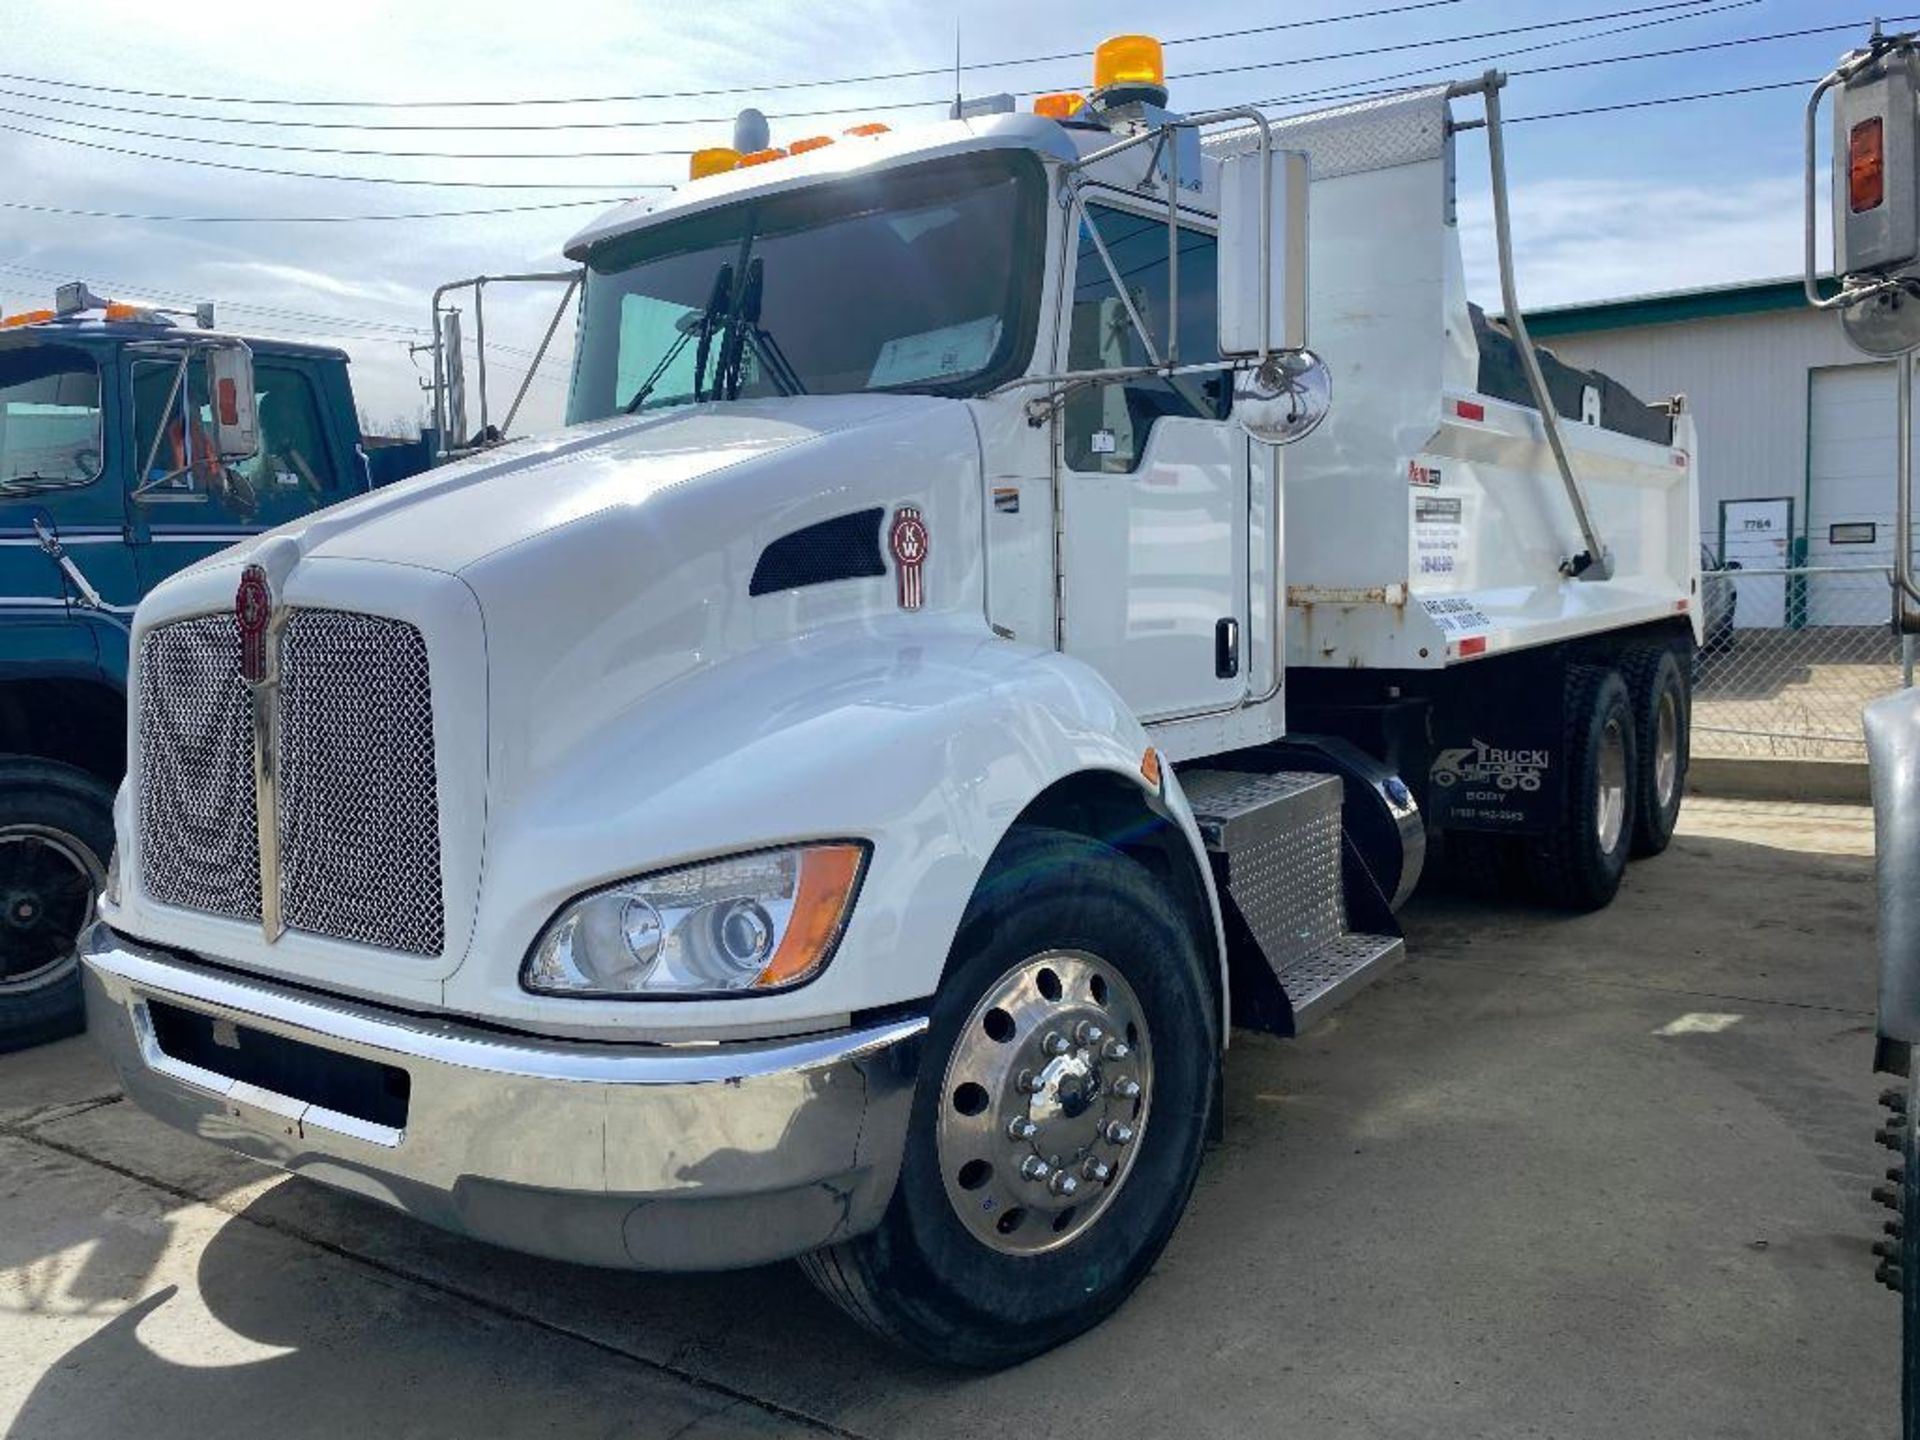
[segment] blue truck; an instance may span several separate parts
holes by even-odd
[[[0,1053],[74,1032],[83,1024],[75,942],[111,865],[113,795],[125,769],[130,620],[141,596],[169,575],[239,540],[428,466],[431,444],[371,447],[360,434],[346,353],[335,348],[216,333],[209,306],[192,314],[107,302],[78,285],[62,287],[54,308],[0,318]]]

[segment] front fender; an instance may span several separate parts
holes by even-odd
[[[528,774],[518,793],[489,796],[484,893],[470,957],[445,984],[448,1008],[535,1027],[620,1035],[779,1032],[836,1024],[853,1012],[922,1001],[934,992],[965,907],[1001,838],[1035,797],[1066,776],[1096,770],[1124,776],[1148,794],[1139,771],[1148,736],[1105,681],[1079,661],[984,635],[977,622],[906,616],[839,626],[747,652],[655,692]],[[873,853],[852,918],[833,962],[817,980],[785,994],[706,1000],[570,1000],[528,995],[518,986],[519,965],[542,928],[568,899],[627,876],[732,852],[833,837],[864,839]],[[1211,880],[1193,817],[1169,767],[1162,807],[1191,847],[1211,903],[1216,957],[1224,953]]]

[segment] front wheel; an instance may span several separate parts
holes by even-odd
[[[0,759],[0,1054],[80,1032],[84,1023],[76,943],[81,928],[91,918],[113,844],[112,792],[96,777],[63,764],[35,759]]]
[[[983,1368],[1010,1365],[1071,1339],[1110,1314],[1143,1278],[1171,1236],[1197,1176],[1214,1096],[1220,1037],[1208,971],[1193,929],[1147,870],[1112,848],[1067,832],[1024,827],[1011,834],[971,904],[935,1004],[898,1187],[886,1215],[874,1232],[801,1260],[808,1277],[849,1314],[879,1335],[946,1363]]]

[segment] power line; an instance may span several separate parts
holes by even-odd
[[[205,124],[380,132],[522,132],[643,129],[677,125],[730,125],[734,116],[687,117],[620,121],[405,124],[304,120],[263,120],[244,117],[187,113],[78,100],[65,100],[0,87],[0,95],[91,110]],[[1168,76],[1172,81],[1256,70],[1284,69],[1393,52],[1422,49],[1550,29],[1561,29],[1629,17],[1663,14],[1668,22],[1714,13],[1721,7],[1708,7],[1705,0],[1665,0],[1661,3],[1472,33],[1289,58],[1276,61]],[[769,119],[808,119],[949,105],[950,95],[914,100],[871,102],[808,110],[767,112]],[[1566,44],[1596,37],[1574,37]]]
[[[957,67],[946,65],[857,76],[771,82],[755,85],[638,94],[458,100],[303,100],[280,97],[228,96],[137,89],[0,72],[0,80],[98,93],[198,103],[290,108],[339,108],[395,110],[577,105],[641,102],[769,93],[951,75]],[[1165,39],[1162,46],[1171,47],[1374,19],[1448,7],[1464,0],[1417,0],[1379,9]],[[1083,50],[966,63],[957,68],[968,72],[1089,58]]]
[[[0,123],[0,131],[92,150],[146,160],[170,162],[256,175],[319,181],[465,189],[527,189],[576,191],[607,188],[606,182],[486,181],[337,174],[248,165],[236,162],[152,152]],[[672,188],[664,182],[621,182],[635,189]]]
[[[215,299],[217,310],[267,315],[319,326],[340,326],[391,331],[398,335],[424,336],[429,333],[424,326],[306,311],[240,301]],[[183,303],[199,303],[209,297],[168,287],[133,283],[96,276],[89,280],[109,292]],[[75,277],[69,272],[60,272],[8,262],[0,262],[0,272],[55,284],[63,283]]]
[[[1804,89],[1818,83],[1817,77],[1758,84],[1728,89],[1674,96],[1660,97],[1532,115],[1507,117],[1507,124],[1519,124],[1642,109],[1680,103],[1739,96],[1791,88]]]
[[[491,216],[621,204],[629,197],[605,197],[597,199],[544,202],[535,204],[455,210],[347,215],[245,215],[189,216],[149,214],[65,207],[18,201],[0,201],[0,209],[85,218],[185,224],[343,224]]]

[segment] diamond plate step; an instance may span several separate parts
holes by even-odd
[[[1379,978],[1405,957],[1405,944],[1402,938],[1353,933],[1342,936],[1303,957],[1277,969],[1276,975],[1293,1005],[1296,1033],[1302,1033],[1312,1024],[1350,999],[1356,991]]]

